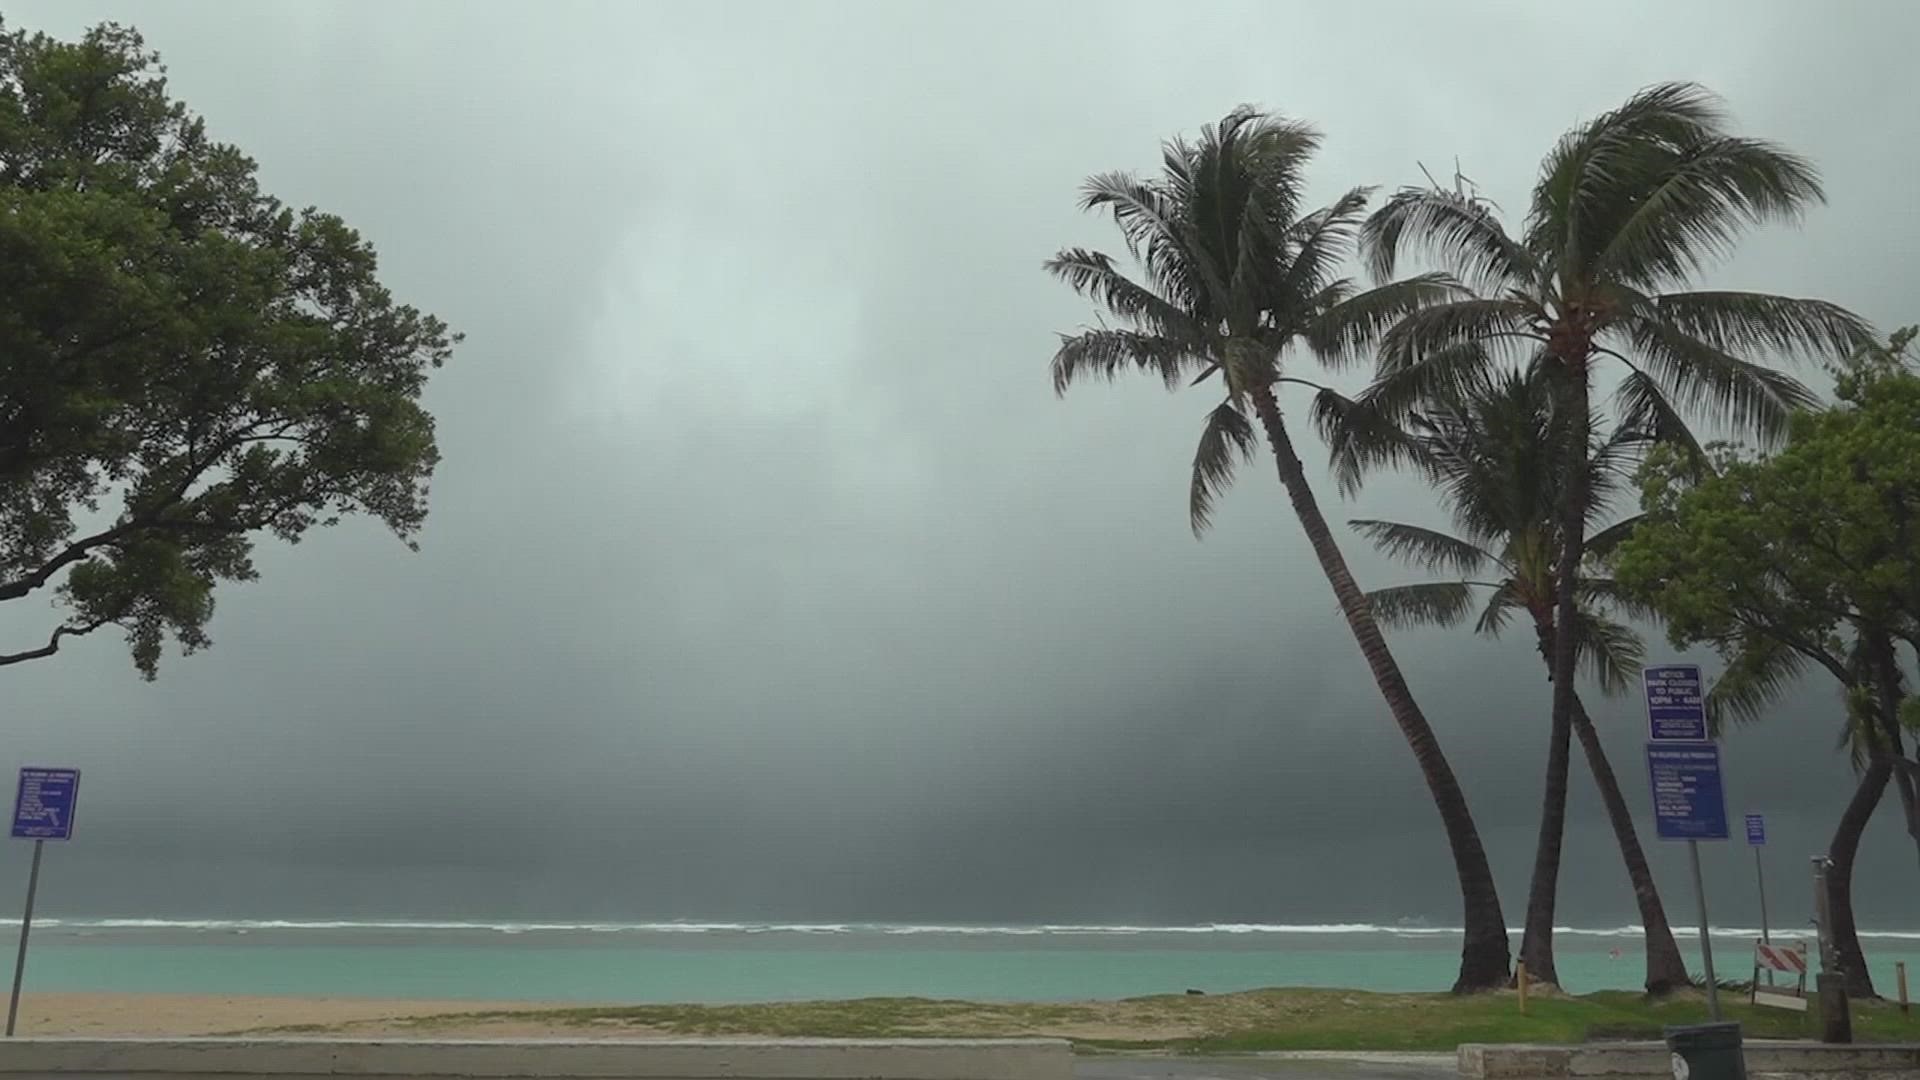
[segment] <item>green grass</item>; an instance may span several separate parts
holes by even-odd
[[[1654,1003],[1632,992],[1604,992],[1581,996],[1534,996],[1524,1017],[1514,995],[1385,994],[1338,990],[1266,990],[1215,996],[1174,996],[1069,1004],[1002,1004],[905,998],[710,1006],[679,1005],[486,1011],[343,1025],[337,1035],[374,1029],[425,1035],[487,1036],[489,1029],[544,1027],[597,1035],[741,1036],[850,1038],[1055,1036],[1069,1038],[1083,1051],[1154,1050],[1193,1053],[1229,1053],[1275,1050],[1361,1050],[1448,1051],[1465,1042],[1575,1043],[1595,1040],[1658,1039],[1664,1026],[1705,1021],[1705,999],[1697,992]],[[1738,992],[1722,994],[1729,1018],[1743,1022],[1749,1038],[1810,1038],[1816,1036],[1817,1011],[1803,1014],[1749,1006]],[[1860,1041],[1920,1041],[1920,1016],[1903,1017],[1894,1005],[1855,1003],[1854,1030]]]

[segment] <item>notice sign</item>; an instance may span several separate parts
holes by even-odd
[[[1706,742],[1709,738],[1701,672],[1697,665],[1662,665],[1643,668],[1643,682],[1649,726],[1649,740],[1656,742]]]
[[[1648,745],[1647,754],[1653,797],[1657,836],[1667,840],[1726,840],[1729,835],[1718,745],[1710,743],[1691,745]]]
[[[42,840],[66,840],[71,838],[80,770],[28,767],[20,770],[11,836],[15,838]]]
[[[1763,814],[1748,812],[1744,818],[1747,841],[1750,846],[1758,847],[1766,845],[1766,835]]]

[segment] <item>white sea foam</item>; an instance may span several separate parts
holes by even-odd
[[[101,930],[241,933],[259,931],[306,932],[461,932],[512,935],[566,933],[693,935],[712,934],[764,934],[1001,937],[1067,937],[1216,936],[1232,938],[1261,937],[1337,937],[1440,938],[1460,936],[1461,928],[1412,924],[1338,923],[1316,924],[1284,923],[975,925],[868,923],[799,923],[673,920],[637,922],[285,919],[42,918],[39,926],[80,931]],[[1644,933],[1638,924],[1613,927],[1555,927],[1556,935],[1587,938],[1637,939]],[[1860,930],[1863,939],[1920,941],[1920,930]],[[1715,938],[1758,938],[1758,928],[1714,927]],[[1788,938],[1811,936],[1805,928],[1783,928],[1774,932]],[[1674,933],[1683,940],[1698,936],[1695,927],[1674,926]]]

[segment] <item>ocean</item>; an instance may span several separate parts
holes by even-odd
[[[1460,932],[1443,928],[1365,925],[1051,926],[963,926],[707,923],[586,924],[242,920],[48,919],[34,923],[27,991],[97,991],[611,1003],[734,1002],[898,996],[1020,1001],[1106,999],[1200,990],[1211,994],[1265,987],[1342,987],[1386,991],[1444,990],[1454,975]],[[1557,951],[1563,985],[1574,991],[1637,988],[1643,976],[1638,928],[1558,930]],[[1876,979],[1891,988],[1896,960],[1920,972],[1920,931],[1862,935]],[[1754,929],[1715,929],[1716,968],[1722,980],[1749,977]],[[1680,933],[1692,971],[1699,971],[1696,933]]]

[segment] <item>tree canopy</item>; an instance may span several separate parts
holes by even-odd
[[[1655,604],[1675,645],[1712,644],[1736,661],[1728,677],[1743,678],[1741,655],[1782,649],[1845,680],[1853,636],[1875,632],[1920,651],[1920,551],[1915,542],[1920,512],[1920,377],[1903,360],[1912,331],[1902,331],[1891,346],[1864,349],[1838,371],[1835,407],[1796,415],[1787,447],[1768,457],[1752,457],[1721,447],[1714,472],[1701,478],[1690,463],[1672,454],[1656,455],[1642,473],[1644,520],[1616,551],[1616,574],[1621,583]],[[1720,695],[1722,706],[1742,713],[1748,698]]]
[[[1920,808],[1915,808],[1915,765],[1904,757],[1903,736],[1920,712],[1909,695],[1905,672],[1920,653],[1920,381],[1905,351],[1914,331],[1897,333],[1890,345],[1864,348],[1838,369],[1835,406],[1795,416],[1788,445],[1773,456],[1753,459],[1723,448],[1716,471],[1698,479],[1689,465],[1670,455],[1653,459],[1643,474],[1644,521],[1616,552],[1616,579],[1662,614],[1675,646],[1711,645],[1729,665],[1708,698],[1720,720],[1753,718],[1801,671],[1824,669],[1850,692],[1846,738],[1861,759],[1887,755],[1914,837],[1920,841]]]
[[[429,371],[447,359],[457,339],[440,320],[396,302],[378,279],[373,248],[335,215],[287,207],[258,188],[254,163],[236,148],[210,139],[202,120],[169,96],[160,60],[132,29],[105,24],[73,43],[0,30],[0,603],[51,593],[57,613],[49,633],[33,647],[0,653],[0,666],[53,655],[66,638],[111,626],[125,631],[136,666],[150,679],[169,638],[185,652],[204,646],[217,582],[253,578],[252,546],[261,532],[292,542],[347,515],[370,514],[411,544],[426,514],[427,483],[437,459],[433,420],[418,402]]]

